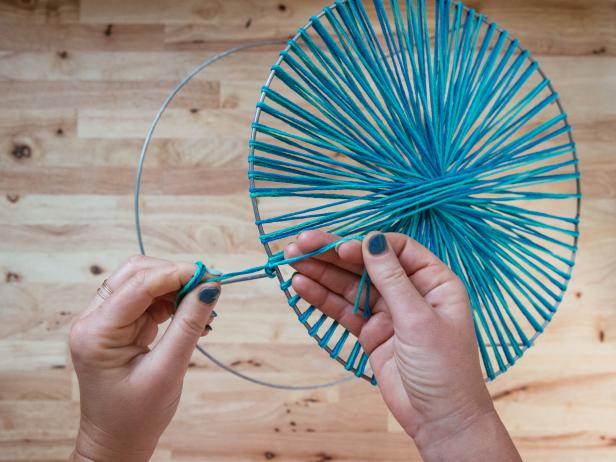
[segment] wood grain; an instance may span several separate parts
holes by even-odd
[[[303,0],[106,0],[0,0],[0,461],[61,461],[70,453],[78,417],[78,390],[65,342],[73,318],[82,310],[103,278],[137,249],[132,220],[132,193],[134,170],[143,135],[158,105],[179,78],[211,54],[237,44],[265,38],[287,39],[326,3]],[[612,0],[469,0],[467,4],[512,32],[537,59],[558,90],[571,121],[578,148],[584,196],[578,258],[570,287],[555,319],[536,344],[512,370],[489,385],[499,411],[527,461],[616,461],[616,155],[616,2]],[[221,269],[240,268],[263,260],[246,191],[246,146],[255,100],[279,47],[269,46],[232,57],[212,67],[184,90],[164,117],[150,150],[144,174],[143,220],[147,250],[156,256],[191,261],[198,257]],[[215,462],[290,461],[417,461],[417,451],[385,408],[376,390],[359,380],[326,390],[295,392],[259,388],[225,374],[201,356],[195,355],[186,379],[184,398],[153,459],[158,462],[207,460]],[[271,280],[226,288],[215,330],[204,345],[228,364],[264,379],[287,383],[311,383],[343,376],[343,371],[309,341]]]

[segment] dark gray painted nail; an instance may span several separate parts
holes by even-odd
[[[208,325],[205,326],[205,330],[208,331],[212,331],[213,329],[213,327],[212,326],[208,324]]]
[[[214,309],[211,314],[213,318],[214,317],[217,317],[218,315],[218,314]]]
[[[387,243],[384,234],[379,233],[370,237],[368,244],[368,250],[372,255],[376,255],[381,254],[385,252],[387,248]]]
[[[220,289],[217,287],[206,287],[201,289],[199,293],[199,300],[203,303],[210,304],[216,301],[220,294]]]

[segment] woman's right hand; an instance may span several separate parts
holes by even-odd
[[[451,270],[427,249],[405,235],[394,233],[371,233],[362,241],[346,241],[335,250],[292,264],[298,272],[293,278],[292,287],[305,300],[338,321],[356,336],[369,356],[381,392],[388,407],[404,429],[415,441],[425,460],[481,460],[520,461],[519,455],[494,409],[492,401],[482,377],[468,296],[463,283]],[[299,234],[297,241],[286,247],[285,258],[311,252],[339,238],[321,231],[310,231]],[[365,268],[375,289],[371,291],[372,316],[367,320],[352,311],[361,275]]]

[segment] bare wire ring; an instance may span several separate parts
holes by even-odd
[[[139,248],[142,255],[146,255],[143,239],[140,216],[140,203],[141,181],[146,154],[156,128],[164,112],[176,95],[198,74],[212,64],[228,56],[240,51],[267,45],[280,45],[286,43],[287,39],[273,39],[249,43],[228,49],[209,58],[193,69],[179,82],[166,98],[156,114],[150,125],[143,142],[137,167],[133,198],[135,227]],[[314,390],[333,386],[353,380],[355,376],[351,375],[323,383],[303,385],[291,385],[275,383],[262,380],[239,371],[225,364],[198,344],[195,348],[213,363],[229,373],[249,382],[271,388],[289,390]],[[269,246],[265,251],[270,252]],[[239,282],[240,278],[234,281]],[[254,279],[250,277],[245,279]],[[323,15],[322,11],[319,16]]]

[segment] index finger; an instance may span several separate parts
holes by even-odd
[[[116,327],[121,327],[129,325],[139,318],[150,306],[155,298],[171,293],[176,292],[190,280],[195,270],[195,265],[186,263],[160,265],[139,271],[127,280],[121,287],[102,303],[99,309],[104,316]]]
[[[341,239],[341,237],[321,230],[311,230],[309,231],[303,231],[298,237],[295,243],[301,252],[305,254],[312,252],[318,249]],[[341,259],[334,249],[328,251],[311,258],[332,264],[350,272],[360,275],[363,271],[363,261],[356,264]]]

